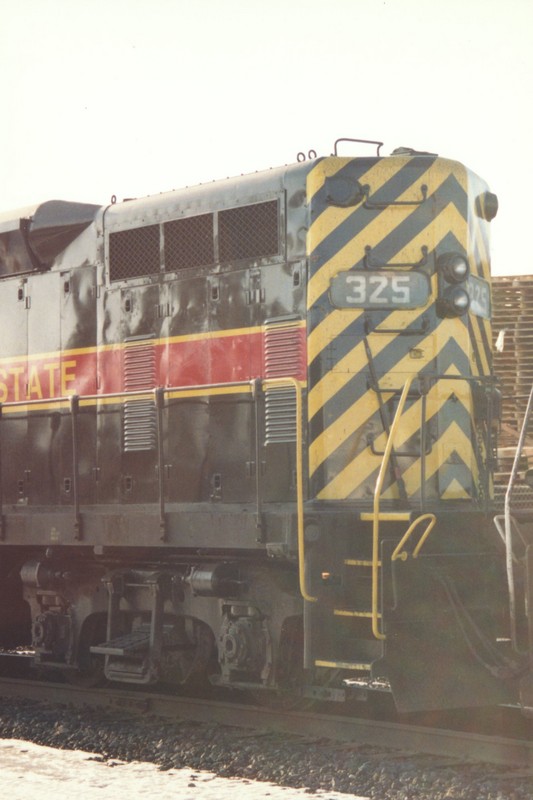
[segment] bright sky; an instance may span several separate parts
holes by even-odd
[[[299,151],[316,150],[319,155],[328,155],[339,136],[384,140],[383,155],[402,145],[460,160],[487,180],[500,199],[500,211],[493,224],[493,271],[497,274],[533,273],[530,239],[533,184],[533,2],[527,0],[205,0],[0,0],[0,79],[2,84],[0,142],[0,212],[51,199],[76,200],[106,204],[114,193],[119,198],[144,195],[292,162]],[[345,149],[343,155],[374,153]]]

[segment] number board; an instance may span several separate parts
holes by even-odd
[[[483,279],[473,275],[469,275],[466,283],[466,287],[470,300],[470,311],[475,315],[488,319],[491,317],[491,303],[490,288],[488,282]]]
[[[430,285],[428,276],[424,273],[415,271],[407,272],[377,271],[359,271],[357,272],[342,272],[333,277],[330,286],[330,297],[332,305],[338,308],[373,308],[377,309],[400,308],[417,308],[425,305],[430,295]]]

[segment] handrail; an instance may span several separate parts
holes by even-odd
[[[135,400],[152,399],[158,412],[159,503],[161,538],[165,541],[165,504],[162,484],[164,463],[162,443],[162,429],[161,412],[165,397],[169,395],[176,397],[221,389],[221,393],[238,394],[248,389],[257,404],[257,381],[247,381],[189,386],[183,387],[156,387],[153,391],[145,389],[104,394],[66,396],[34,400],[13,401],[1,404],[0,408],[4,411],[8,408],[24,410],[28,407],[38,409],[45,404],[69,408],[73,418],[73,426],[79,407],[89,402],[126,398]],[[296,482],[297,534],[299,569],[299,584],[302,597],[309,602],[314,602],[318,599],[312,596],[307,589],[305,571],[304,499],[303,474],[303,413],[302,394],[303,382],[291,376],[275,378],[261,379],[262,388],[278,388],[289,386],[294,388],[296,397]],[[75,495],[75,524],[76,538],[80,538],[81,518],[77,485],[77,463],[74,467],[76,488]],[[74,450],[77,455],[77,435],[75,427],[73,427]],[[0,496],[0,512],[2,509],[2,500]],[[256,464],[256,469],[260,470],[260,465]]]
[[[375,487],[373,509],[373,533],[372,556],[372,632],[376,639],[383,640],[387,637],[379,630],[379,598],[378,594],[379,582],[379,531],[380,497],[393,446],[394,437],[415,375],[409,375],[403,388],[398,404],[394,418],[391,425],[383,457],[381,463]]]
[[[307,589],[305,571],[305,545],[304,512],[303,471],[303,448],[302,383],[293,377],[280,377],[282,378],[263,379],[262,384],[263,388],[280,388],[284,386],[294,386],[296,398],[296,488],[297,510],[297,531],[298,553],[299,579],[300,592],[305,601],[316,602],[317,598],[311,595]]]
[[[417,558],[420,551],[437,521],[435,514],[427,513],[416,518],[411,524],[392,554],[391,560],[394,561],[399,559],[405,561],[410,556],[407,551],[402,549],[409,539],[414,531],[422,521],[429,520],[428,524],[418,543],[412,553],[412,558]]]
[[[4,512],[3,489],[2,459],[2,442],[0,436],[0,541],[3,541],[5,538],[5,517]],[[0,423],[2,419],[3,405],[0,401]]]
[[[527,434],[528,423],[533,409],[533,385],[532,385],[527,404],[513,464],[505,497],[504,506],[505,534],[506,562],[507,577],[509,596],[509,607],[512,645],[515,652],[520,652],[517,628],[516,609],[517,603],[513,559],[512,526],[511,503],[512,490],[518,472],[520,460]]]
[[[235,390],[236,394],[245,387],[251,391],[252,381],[206,384],[200,384],[188,386],[155,387],[160,389],[164,395],[177,393],[181,394],[200,393],[219,389],[226,393]],[[88,402],[110,400],[118,400],[122,398],[142,400],[154,399],[154,389],[140,389],[117,392],[78,395],[80,406],[86,405]],[[7,401],[2,404],[3,409],[23,410],[28,407],[40,408],[44,405],[58,405],[66,407],[70,406],[70,395],[32,400]],[[276,381],[285,380],[283,377],[279,379],[265,379],[264,383],[270,380]]]
[[[156,420],[157,442],[158,474],[159,510],[159,517],[160,537],[161,541],[166,541],[167,536],[165,507],[164,462],[163,422],[162,416],[164,400],[164,389],[161,387],[154,389],[153,395],[157,418]]]
[[[73,475],[72,484],[74,504],[74,527],[76,540],[81,540],[82,533],[80,507],[79,484],[79,449],[77,417],[79,410],[79,397],[73,394],[70,398],[72,445]]]

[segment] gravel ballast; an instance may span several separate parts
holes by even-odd
[[[265,731],[253,732],[233,727],[180,720],[171,722],[150,716],[140,716],[94,709],[78,709],[39,704],[26,700],[0,699],[0,738],[24,740],[53,747],[91,752],[101,760],[145,761],[157,764],[163,770],[186,767],[196,770],[206,770],[224,777],[237,777],[270,782],[292,787],[305,787],[311,793],[320,789],[367,796],[376,800],[530,800],[533,796],[533,771],[487,765],[458,763],[450,759],[408,755],[355,744],[340,744],[325,740]]]

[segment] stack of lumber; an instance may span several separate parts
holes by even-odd
[[[493,318],[494,369],[499,382],[503,400],[502,407],[502,419],[498,447],[498,457],[499,471],[496,476],[496,484],[506,485],[512,465],[529,395],[533,381],[533,276],[497,276],[493,278],[492,290]],[[520,466],[521,471],[533,466],[533,416],[532,416]]]

